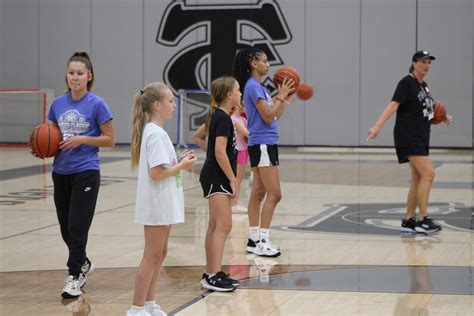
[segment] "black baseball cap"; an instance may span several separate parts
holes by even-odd
[[[433,60],[437,59],[428,52],[429,51],[421,50],[423,51],[418,51],[413,55],[412,60],[414,62],[427,58],[431,58],[429,59]]]

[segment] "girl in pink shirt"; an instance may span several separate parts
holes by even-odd
[[[241,183],[245,176],[246,167],[248,163],[249,159],[248,150],[247,151],[248,143],[248,139],[249,133],[247,127],[247,119],[241,115],[243,108],[242,104],[238,104],[240,105],[234,107],[234,110],[231,117],[235,130],[236,139],[238,152],[237,157],[237,164],[236,189],[235,196],[232,200],[232,209],[234,213],[247,213],[247,208],[239,203],[239,196]]]

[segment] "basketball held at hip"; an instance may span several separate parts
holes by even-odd
[[[34,156],[42,159],[56,156],[60,149],[60,143],[62,139],[62,134],[58,126],[51,124],[41,124],[37,126],[32,132],[29,139],[28,145],[30,148],[31,152]]]

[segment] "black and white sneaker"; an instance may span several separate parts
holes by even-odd
[[[84,263],[81,268],[81,272],[79,276],[80,286],[82,288],[86,285],[87,277],[90,276],[95,269],[95,265],[86,257],[86,259]]]
[[[248,241],[247,245],[246,246],[246,251],[249,253],[254,253],[257,243],[259,243],[259,241],[253,241],[253,240],[249,238]]]
[[[409,219],[403,219],[401,225],[401,233],[404,234],[416,234],[417,232],[416,227],[420,225],[419,224],[416,219],[417,218],[413,217]]]
[[[263,239],[261,239],[257,244],[254,251],[254,254],[259,256],[268,257],[277,257],[281,255],[281,252],[273,245],[267,241]]]
[[[418,226],[415,228],[417,232],[425,234],[430,234],[438,232],[442,230],[441,226],[436,224],[430,217],[426,216],[425,216],[423,220],[418,222]]]
[[[77,297],[81,295],[80,281],[78,276],[69,275],[65,283],[61,296],[64,298],[73,298]]]
[[[203,278],[200,283],[201,283],[202,287],[209,290],[221,292],[227,292],[234,291],[236,288],[227,277],[225,273],[221,271],[211,276],[207,274],[203,274]]]
[[[225,274],[224,272],[218,272],[220,273],[224,273],[225,277],[226,278],[227,278],[234,287],[238,287],[240,285],[240,281],[238,280],[232,279],[229,274]],[[205,272],[202,276],[202,280],[204,280],[209,274]]]

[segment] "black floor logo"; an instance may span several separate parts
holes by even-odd
[[[406,210],[406,204],[331,204],[323,211],[296,225],[276,226],[275,229],[304,232],[321,232],[345,234],[391,235],[399,235],[401,220],[405,214]],[[474,230],[473,225],[473,208],[462,203],[430,203],[428,213],[446,230],[465,232],[471,232]]]
[[[237,50],[247,47],[257,47],[266,52],[271,65],[279,65],[283,63],[274,45],[286,44],[291,41],[292,36],[277,1],[273,0],[260,0],[254,3],[244,3],[236,1],[222,1],[222,4],[204,4],[194,5],[183,1],[172,1],[165,10],[158,31],[156,42],[165,46],[174,47],[183,46],[179,44],[189,33],[199,30],[204,34],[187,47],[181,47],[167,63],[164,70],[163,79],[172,88],[175,93],[180,89],[190,89],[209,90],[211,80],[223,75],[228,75],[232,73],[233,60]]]

